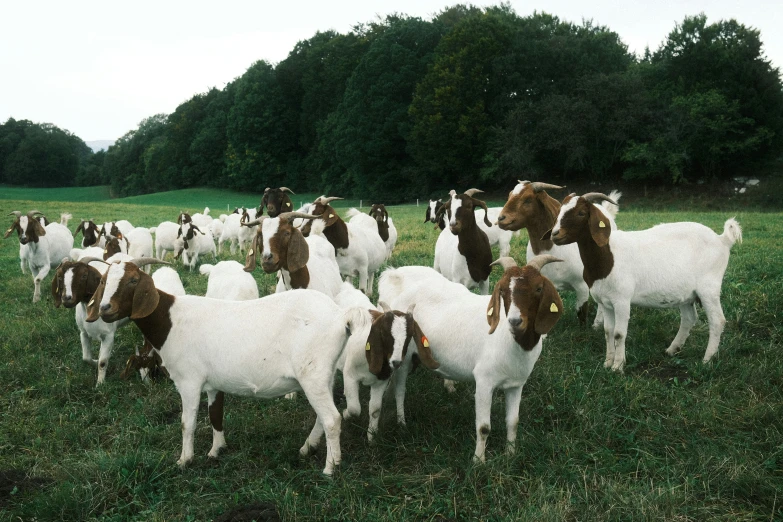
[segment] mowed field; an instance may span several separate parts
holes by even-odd
[[[135,325],[119,330],[105,385],[96,389],[96,368],[83,363],[73,310],[55,309],[49,292],[51,275],[44,281],[45,299],[32,305],[32,276],[20,273],[16,235],[0,241],[0,520],[212,520],[237,507],[268,503],[286,520],[778,520],[783,518],[783,358],[781,340],[783,305],[783,214],[742,212],[735,215],[744,230],[744,243],[734,246],[723,286],[722,301],[727,322],[718,355],[708,366],[701,363],[709,335],[703,312],[681,355],[669,359],[663,354],[679,327],[678,311],[632,309],[625,375],[604,370],[604,333],[578,325],[571,291],[561,294],[568,311],[545,341],[543,352],[523,393],[516,456],[505,456],[504,395],[495,394],[486,465],[471,463],[475,442],[473,384],[459,382],[456,394],[447,393],[439,379],[422,367],[408,379],[407,428],[396,424],[392,393],[386,395],[379,435],[371,445],[366,438],[368,392],[362,391],[362,417],[342,423],[342,467],[331,480],[321,475],[326,451],[323,446],[310,458],[300,459],[298,451],[316,419],[306,399],[262,401],[227,396],[225,427],[228,447],[217,461],[206,458],[212,440],[204,395],[196,434],[194,463],[182,472],[175,463],[181,449],[180,398],[171,381],[119,380],[120,369],[142,339]],[[98,190],[86,197],[77,189],[38,191],[0,188],[0,212],[39,210],[55,221],[61,212],[72,212],[71,231],[81,218],[130,220],[136,226],[153,226],[185,209],[194,212],[209,204],[215,217],[229,205],[258,205],[259,196],[199,189],[112,201]],[[390,265],[431,265],[438,231],[422,223],[425,209],[414,205],[388,208],[400,234]],[[729,212],[639,212],[622,205],[617,226],[627,230],[642,229],[661,222],[698,221],[721,233]],[[188,294],[205,294],[207,278],[178,267]],[[512,242],[512,257],[523,263],[527,238],[524,232]],[[275,278],[255,271],[262,296],[272,292]],[[224,252],[220,259],[242,259]],[[491,289],[501,273],[494,269]]]

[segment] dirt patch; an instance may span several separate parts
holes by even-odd
[[[663,361],[664,362],[648,362],[640,364],[636,367],[633,373],[640,376],[655,379],[666,384],[690,387],[698,385],[697,383],[689,373],[686,368]]]
[[[0,470],[0,507],[4,506],[18,498],[24,494],[41,488],[54,481],[50,480],[52,479],[39,477],[29,477],[25,471],[12,469],[10,470]]]
[[[273,503],[260,503],[242,506],[238,506],[216,518],[214,522],[249,522],[253,521],[260,522],[279,522],[281,519]]]

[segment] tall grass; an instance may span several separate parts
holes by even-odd
[[[300,461],[297,451],[315,419],[306,399],[259,401],[228,396],[225,421],[228,449],[217,462],[205,458],[212,439],[205,408],[200,412],[194,465],[181,472],[175,464],[181,445],[179,396],[170,381],[160,380],[150,385],[118,379],[119,369],[141,339],[134,325],[120,330],[105,386],[95,389],[96,368],[82,364],[73,312],[52,307],[51,299],[32,305],[32,278],[19,272],[18,243],[13,237],[0,243],[0,351],[0,520],[210,520],[238,505],[271,501],[285,520],[769,520],[783,518],[783,371],[780,352],[783,281],[782,214],[738,213],[746,243],[734,247],[724,283],[722,300],[727,321],[719,355],[709,366],[700,363],[709,336],[703,314],[680,356],[670,359],[662,353],[678,330],[677,312],[634,308],[629,329],[626,375],[613,374],[603,368],[604,333],[577,325],[573,293],[562,293],[568,312],[545,341],[544,351],[522,396],[517,456],[504,456],[503,394],[495,397],[486,466],[473,466],[474,410],[471,384],[459,383],[457,394],[449,395],[435,377],[421,368],[409,378],[406,428],[396,424],[392,398],[387,396],[379,436],[371,446],[365,439],[367,393],[363,392],[363,417],[342,424],[343,466],[332,480],[321,475],[325,452]],[[173,219],[183,205],[195,211],[214,201],[234,200],[234,194],[205,193],[201,202],[191,192],[134,204],[128,200],[77,202],[0,200],[2,209],[27,211],[34,206],[53,217],[62,211],[96,219],[125,218],[142,227]],[[438,231],[423,222],[424,207],[402,206],[389,208],[400,234],[391,265],[431,264]],[[617,224],[630,231],[663,222],[693,219],[720,232],[729,213],[681,212],[635,212],[622,207]],[[188,293],[204,295],[206,279],[178,268]],[[273,292],[274,277],[255,272],[263,295]],[[513,241],[512,256],[524,261],[525,235]],[[257,204],[257,196],[250,195],[246,204]]]

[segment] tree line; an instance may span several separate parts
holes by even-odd
[[[507,187],[520,177],[560,182],[630,180],[676,183],[716,179],[755,172],[770,165],[783,152],[783,88],[779,71],[764,57],[759,31],[729,19],[710,24],[702,13],[677,24],[657,50],[635,57],[614,31],[586,20],[577,25],[542,12],[521,18],[506,3],[494,7],[452,6],[428,20],[396,14],[370,23],[357,25],[349,33],[320,32],[296,45],[287,58],[275,65],[260,60],[222,89],[213,88],[182,103],[171,115],[152,115],[122,137],[104,154],[93,155],[72,144],[69,157],[64,144],[81,140],[59,129],[10,120],[0,127],[0,181],[22,183],[30,173],[53,169],[47,184],[111,184],[114,195],[121,196],[196,186],[209,186],[257,191],[272,186],[397,202],[447,189]],[[48,148],[39,143],[42,132],[59,145]]]

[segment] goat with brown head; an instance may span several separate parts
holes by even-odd
[[[381,238],[385,242],[389,240],[389,234],[388,213],[384,204],[373,204],[368,214],[375,219],[378,227],[378,232]]]
[[[122,238],[113,237],[107,241],[103,253],[103,259],[107,260],[114,255],[118,253],[128,253],[128,243],[126,239]],[[123,252],[123,246],[125,247]]]
[[[67,308],[74,308],[79,302],[87,303],[93,296],[101,281],[101,273],[88,263],[102,260],[92,257],[86,257],[76,262],[64,260],[56,270],[52,282],[51,288],[54,305],[58,309],[61,305]]]
[[[102,278],[99,286],[87,308],[87,322],[93,322],[100,318],[109,323],[128,317],[133,320],[142,319],[153,313],[158,306],[160,298],[160,292],[156,289],[151,276],[143,272],[140,268],[149,264],[170,264],[153,258],[141,258],[126,262],[112,263]],[[154,346],[158,346],[151,337]],[[109,295],[104,295],[108,288]]]
[[[349,244],[349,236],[347,227],[345,223],[330,204],[332,201],[344,199],[339,197],[330,197],[320,196],[313,204],[310,211],[311,215],[321,218],[325,223],[324,235],[327,239],[336,249],[343,248],[347,248]],[[305,226],[302,233],[307,237],[312,222],[310,221]]]
[[[42,213],[36,210],[28,211],[26,216],[22,215],[20,211],[14,211],[8,214],[15,216],[15,218],[9,229],[5,233],[4,238],[8,238],[15,230],[18,234],[20,245],[25,245],[29,243],[38,243],[40,237],[46,235],[46,231],[43,225],[38,221],[37,216]]]
[[[74,233],[75,236],[81,231],[83,235],[82,248],[86,248],[98,245],[100,241],[100,236],[98,228],[92,220],[83,220],[83,218]]]
[[[475,207],[484,208],[484,223],[491,228],[487,215],[488,208],[484,202],[473,197],[477,193],[482,192],[477,189],[470,189],[461,194],[457,194],[454,190],[450,191],[450,199],[439,212],[446,213],[450,216],[449,222],[450,232],[458,237],[458,253],[465,258],[470,279],[481,287],[482,294],[488,290],[488,278],[491,271],[492,253],[490,244],[487,234],[477,225]],[[452,274],[451,279],[455,277],[464,278],[459,274]],[[436,258],[438,248],[436,244]]]
[[[532,350],[538,343],[541,336],[548,333],[562,316],[563,305],[555,286],[539,272],[546,263],[562,261],[552,256],[544,255],[534,257],[524,267],[519,267],[513,259],[509,257],[499,259],[491,264],[504,267],[504,274],[496,285],[487,310],[487,321],[490,326],[489,334],[494,333],[500,322],[500,307],[504,307],[506,317],[515,340],[524,350]]]
[[[398,368],[406,356],[408,343],[413,340],[416,344],[419,359],[425,367],[433,370],[439,368],[439,363],[433,358],[428,341],[412,314],[415,305],[411,305],[407,312],[392,310],[383,302],[378,302],[384,312],[370,311],[373,318],[372,324],[365,348],[365,352],[370,372],[378,378],[384,380],[390,377],[393,370]]]
[[[527,229],[533,251],[537,256],[540,252],[551,248],[551,242],[543,242],[541,238],[545,232],[551,228],[557,217],[561,204],[547,194],[546,189],[557,190],[563,187],[546,183],[525,181],[519,181],[517,186],[510,193],[507,201],[497,218],[497,225],[504,230],[516,231],[523,228]]]
[[[276,217],[283,212],[289,212],[293,210],[293,204],[288,194],[296,194],[287,187],[273,188],[266,187],[261,203],[257,211],[257,216],[261,216],[266,206],[268,216],[272,218]]]

